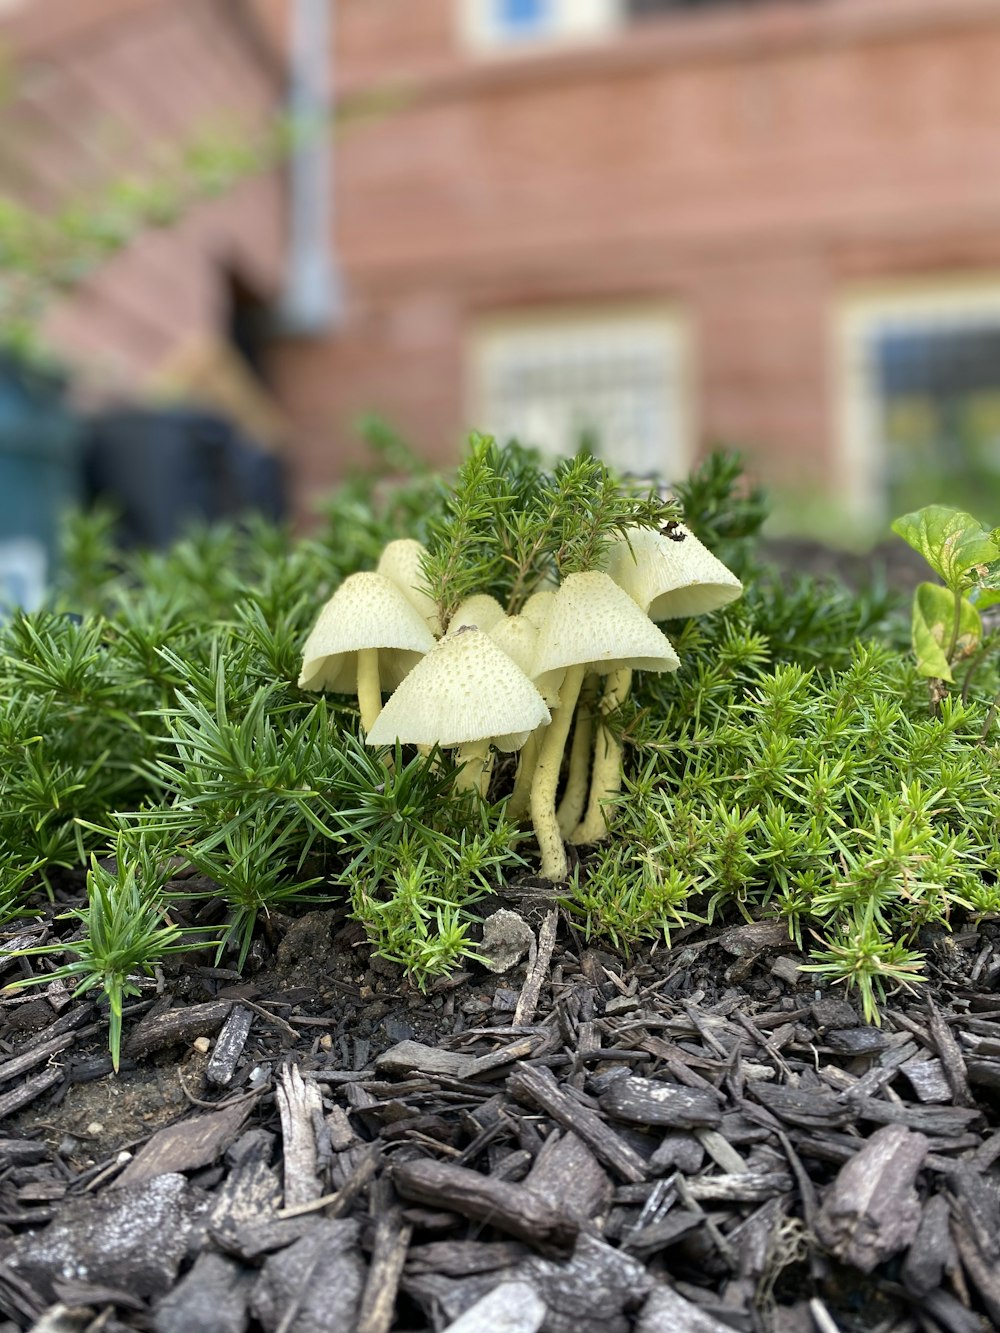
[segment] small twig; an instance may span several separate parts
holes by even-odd
[[[513,1025],[529,1025],[534,1017],[538,1003],[543,982],[548,972],[555,944],[558,913],[556,909],[551,909],[547,914],[538,932],[538,943],[536,957],[519,996],[513,1018]]]

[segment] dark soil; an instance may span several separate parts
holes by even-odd
[[[58,987],[2,999],[0,1086],[0,1316],[3,1333],[24,1329],[445,1330],[690,1331],[983,1330],[1000,1326],[999,1092],[1000,1088],[1000,936],[992,926],[927,940],[929,984],[917,995],[894,995],[879,1028],[865,1025],[838,989],[822,994],[774,922],[688,937],[630,960],[585,945],[539,898],[510,903],[533,928],[533,955],[496,975],[477,965],[422,994],[370,955],[355,927],[330,911],[272,922],[248,979],[206,965],[159,981],[127,1017],[121,1074],[111,1074],[99,1014]]]

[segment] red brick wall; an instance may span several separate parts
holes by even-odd
[[[335,337],[281,354],[283,391],[304,429],[297,495],[302,505],[334,479],[352,448],[352,416],[371,407],[386,413],[430,456],[453,457],[463,421],[462,348],[475,319],[492,311],[577,302],[662,300],[683,309],[695,339],[697,412],[703,439],[723,439],[751,449],[764,476],[833,482],[838,479],[829,326],[838,294],[857,280],[1000,267],[1000,0],[818,0],[663,19],[615,36],[599,46],[491,61],[467,56],[458,48],[453,0],[338,0],[337,75],[340,88],[354,95],[387,86],[407,91],[396,108],[349,125],[336,146],[337,246],[349,295],[346,321]]]
[[[5,108],[0,150],[0,189],[46,211],[135,172],[142,176],[155,175],[156,152],[185,144],[220,122],[250,130],[265,125],[283,105],[282,55],[254,23],[254,4],[209,0],[36,0],[0,25],[0,40],[12,51],[13,101]],[[217,331],[224,316],[224,268],[235,268],[265,296],[277,296],[284,257],[284,185],[278,173],[243,183],[228,196],[198,205],[174,228],[146,233],[94,272],[82,286],[50,306],[42,331],[51,345],[72,363],[91,393],[133,392],[175,348],[194,337]]]

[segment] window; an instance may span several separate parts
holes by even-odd
[[[585,441],[619,471],[660,475],[669,480],[683,473],[690,456],[685,341],[679,321],[665,314],[627,313],[591,316],[560,315],[522,320],[501,320],[482,330],[474,341],[470,423],[505,440],[512,437],[539,448],[549,457],[573,452]]]
[[[642,19],[677,13],[699,11],[726,7],[737,10],[760,8],[775,0],[626,0],[626,14],[629,19]],[[801,0],[802,3],[817,2],[820,0]]]
[[[950,503],[987,518],[1000,510],[1000,285],[985,284],[974,288],[940,289],[858,301],[848,308],[843,323],[842,362],[846,378],[844,433],[845,456],[853,466],[858,503],[876,518],[905,512],[932,502]]]
[[[495,0],[496,17],[495,21],[498,29],[513,36],[544,30],[547,21],[551,21],[551,15],[547,12],[550,6],[543,0]]]
[[[519,51],[534,43],[549,45],[555,42],[598,36],[613,30],[620,24],[623,0],[458,0],[462,34],[466,44],[473,48],[495,53],[507,50]]]

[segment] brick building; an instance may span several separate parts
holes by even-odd
[[[336,0],[331,63],[345,118],[333,148],[334,210],[327,241],[344,286],[339,318],[325,333],[273,338],[258,364],[293,423],[292,492],[301,511],[339,475],[357,447],[356,416],[374,410],[389,418],[428,458],[453,460],[469,426],[516,433],[555,449],[589,428],[620,465],[677,475],[709,440],[741,446],[759,475],[794,495],[801,520],[817,496],[864,520],[930,498],[1000,502],[1000,0]],[[284,2],[253,0],[0,0],[0,26],[20,70],[16,99],[5,119],[32,149],[22,186],[34,199],[61,192],[69,175],[118,165],[151,138],[174,138],[218,107],[264,117],[282,103],[287,67]],[[193,334],[229,328],[242,300],[275,307],[287,274],[289,200],[282,173],[272,173],[196,210],[175,229],[145,236],[50,314],[52,338],[105,384],[141,384]]]
[[[474,424],[562,444],[581,424],[603,429],[606,451],[628,464],[677,473],[709,439],[745,448],[759,474],[801,496],[832,496],[857,516],[875,516],[934,487],[961,500],[1000,485],[1000,0],[659,0],[337,0],[336,67],[342,97],[395,89],[394,109],[355,124],[336,145],[336,245],[347,295],[345,319],[335,335],[287,357],[283,384],[305,430],[300,476],[309,491],[334,475],[353,414],[377,406],[429,453],[450,458],[461,428]]]
[[[8,68],[8,94],[0,122],[0,190],[46,214],[76,199],[86,201],[111,181],[155,176],[158,156],[222,124],[250,133],[272,120],[285,103],[285,57],[272,38],[271,11],[248,0],[72,0],[0,0],[0,43]],[[248,292],[267,302],[280,290],[285,248],[285,187],[278,172],[245,181],[225,195],[198,205],[172,226],[145,231],[65,297],[53,301],[43,320],[46,339],[71,362],[91,394],[134,393],[183,346],[227,327]]]

